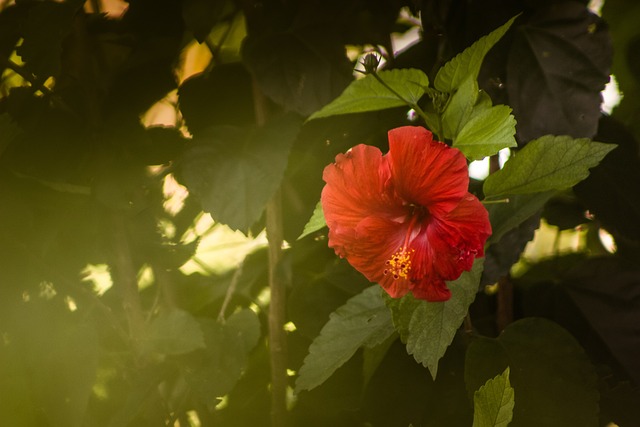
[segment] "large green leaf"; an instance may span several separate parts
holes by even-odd
[[[513,409],[515,404],[514,397],[514,390],[511,386],[509,380],[509,367],[503,373],[489,380],[474,393],[474,416],[473,427],[505,427],[511,422],[513,415]]]
[[[467,352],[465,366],[465,381],[468,394],[472,393],[483,384],[486,378],[490,378],[503,371],[508,366],[510,370],[510,380],[517,393],[517,404],[514,409],[512,426],[596,426],[598,419],[598,404],[597,377],[594,368],[583,350],[575,339],[565,330],[553,322],[538,318],[526,318],[509,325],[497,339],[479,338],[472,342]]]
[[[199,349],[204,348],[205,344],[202,330],[197,320],[187,312],[183,310],[174,310],[161,314],[153,320],[149,327],[143,342],[143,348],[147,351],[151,351],[168,355],[178,355],[187,353]]]
[[[506,23],[489,34],[481,38],[473,44],[444,65],[437,73],[434,83],[435,88],[440,91],[449,93],[453,92],[460,86],[463,81],[469,77],[476,81],[483,60],[488,51],[498,42],[510,27],[517,17],[512,18]]]
[[[381,289],[377,286],[371,286],[352,298],[330,315],[330,319],[309,348],[309,353],[305,359],[296,382],[296,391],[309,390],[318,386],[326,380],[341,366],[350,359],[361,346],[374,347],[382,343],[395,332],[389,311],[385,305],[381,295]]]
[[[407,104],[381,83],[371,74],[363,78],[352,82],[341,95],[319,111],[311,115],[310,120],[318,118],[342,114],[355,113],[379,110],[395,107],[406,106]],[[379,71],[376,75],[405,100],[412,104],[416,104],[424,94],[425,89],[429,83],[428,78],[421,70],[413,69],[396,69],[387,71]]]
[[[484,207],[488,210],[492,229],[492,234],[487,242],[491,244],[498,242],[505,233],[517,227],[522,223],[541,209],[545,204],[557,192],[552,190],[551,191],[536,193],[510,196],[505,203],[499,203],[489,204]]]
[[[326,223],[321,203],[318,202],[311,217],[307,223],[304,227],[302,234],[298,238],[298,240],[303,238],[325,227],[326,227]]]
[[[484,192],[487,197],[492,197],[516,194],[522,194],[565,189],[578,183],[589,175],[589,168],[596,166],[604,157],[607,153],[614,149],[615,145],[595,142],[585,138],[575,139],[568,136],[557,136],[547,135],[530,142],[507,162],[501,170],[489,176],[484,184]]]
[[[398,299],[387,298],[387,304],[391,310],[394,324],[407,348],[408,353],[413,355],[416,360],[428,368],[433,378],[437,376],[438,363],[451,343],[456,332],[462,323],[467,313],[468,308],[475,298],[483,268],[484,259],[476,259],[471,271],[465,272],[456,280],[448,283],[452,296],[447,302],[429,302],[416,299],[410,294]]]
[[[248,131],[239,128],[219,127],[213,128],[205,135],[200,135],[184,155],[180,175],[188,189],[200,199],[204,210],[210,213],[213,219],[228,225],[232,228],[247,231],[261,215],[267,202],[278,188],[286,167],[291,146],[297,135],[300,123],[296,117],[286,116],[270,122],[263,128]]]
[[[514,117],[511,113],[511,108],[505,105],[498,105],[481,111],[467,122],[454,139],[453,147],[458,148],[470,160],[478,160],[488,156],[493,155],[504,148],[513,147],[517,146],[515,138],[515,130],[516,122]]]

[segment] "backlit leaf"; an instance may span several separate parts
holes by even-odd
[[[301,239],[325,227],[326,223],[321,203],[318,202],[311,217],[305,226],[302,233],[297,239]]]
[[[352,82],[341,95],[319,111],[311,115],[310,119],[325,117],[341,114],[355,113],[379,110],[408,105],[371,75]],[[421,70],[413,69],[396,69],[387,71],[381,71],[376,74],[382,80],[398,94],[410,103],[416,104],[424,94],[424,89],[429,83],[427,76]]]
[[[511,108],[505,105],[497,105],[483,111],[476,115],[465,124],[454,140],[453,147],[458,148],[470,160],[478,160],[495,154],[503,148],[513,147],[517,146],[515,138],[515,130],[516,122],[511,112]]]
[[[476,81],[483,60],[488,51],[498,42],[510,27],[517,17],[512,18],[506,23],[489,34],[481,38],[473,44],[444,65],[437,73],[434,83],[435,88],[440,91],[450,93],[454,91],[469,77]]]
[[[474,416],[473,427],[505,427],[511,422],[513,415],[513,409],[515,404],[514,397],[514,390],[511,386],[509,380],[509,367],[503,373],[489,380],[474,393]]]
[[[585,138],[575,139],[568,136],[557,136],[547,135],[529,143],[519,152],[510,158],[501,170],[489,176],[484,183],[484,192],[487,197],[503,196],[513,194],[522,194],[565,189],[578,183],[589,175],[589,168],[596,166],[604,157],[607,153],[614,149],[615,145],[595,142]]]

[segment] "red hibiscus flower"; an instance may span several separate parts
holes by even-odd
[[[464,270],[470,270],[475,258],[484,256],[484,244],[491,232],[487,211],[478,199],[468,192],[468,171],[466,159],[460,151],[433,139],[432,133],[423,128],[406,126],[388,132],[390,152],[384,156],[376,147],[361,144],[336,157],[336,162],[326,167],[323,176],[326,185],[323,190],[321,200],[326,221],[329,228],[329,246],[371,281],[379,283],[391,297],[398,298],[411,291],[416,298],[431,301],[447,301],[451,294],[444,281],[456,280]]]

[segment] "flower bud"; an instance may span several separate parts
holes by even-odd
[[[376,72],[380,62],[380,60],[377,55],[370,53],[372,54],[368,54],[362,59],[362,64],[365,70],[365,74],[373,74]]]

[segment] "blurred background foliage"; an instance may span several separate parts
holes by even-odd
[[[323,385],[287,398],[289,422],[296,426],[470,426],[473,418],[471,392],[484,382],[494,360],[507,356],[525,374],[520,379],[534,397],[530,408],[517,405],[512,426],[638,425],[640,418],[640,180],[640,5],[633,0],[580,1],[478,0],[291,1],[267,0],[68,0],[64,1],[0,1],[0,423],[9,426],[269,426],[270,386],[266,311],[269,304],[263,206],[278,187],[282,196],[286,249],[280,267],[287,272],[287,365],[291,387],[310,344],[335,310],[370,284],[328,248],[325,229],[297,241],[320,196],[323,168],[338,154],[361,142],[385,148],[387,130],[410,122],[405,108],[303,121],[334,98],[355,78],[358,58],[365,52],[380,52],[386,69],[416,67],[432,77],[441,65],[483,35],[522,11],[514,26],[486,57],[478,82],[495,102],[511,105],[517,120],[519,145],[546,134],[565,134],[619,144],[585,182],[549,201],[543,209],[488,249],[482,285],[470,314],[479,337],[470,348],[467,337],[458,336],[441,361],[437,381],[408,355],[400,340],[390,341],[377,357],[360,350]],[[577,390],[560,403],[541,399],[564,372],[582,379]],[[548,358],[567,357],[566,366],[531,367],[526,345],[548,350]],[[497,337],[514,320],[539,316],[554,321],[538,325],[547,337],[538,343],[524,322]],[[600,91],[609,78],[618,87],[619,103],[603,105]],[[257,129],[256,99],[263,94],[270,118],[266,126]],[[496,170],[497,158],[473,166]]]

